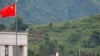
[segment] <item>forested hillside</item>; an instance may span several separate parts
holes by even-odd
[[[100,54],[100,15],[91,15],[91,16],[80,19],[77,19],[73,20],[66,22],[68,21],[64,22],[52,23],[51,21],[50,23],[43,25],[32,25],[28,28],[30,29],[29,34],[30,32],[29,39],[29,56],[33,56],[32,55],[36,56],[40,55],[38,56],[44,56],[55,55],[56,52],[59,52],[60,56],[78,56],[79,54],[79,52],[81,56],[90,55],[100,55],[99,52]],[[80,49],[80,52],[79,51]]]
[[[100,56],[100,21],[100,0],[18,0],[17,5],[17,17],[7,17],[7,19],[2,19],[0,16],[0,31],[7,31],[11,32],[15,31],[15,25],[16,25],[14,20],[17,18],[18,32],[22,32],[26,30],[27,28],[29,29],[28,34],[29,32],[29,39],[28,41],[29,45],[28,52],[28,56],[53,56],[57,51],[59,54],[59,56],[94,56]],[[6,6],[12,4],[16,2],[13,0],[0,0],[0,10]]]
[[[21,15],[24,19],[26,23],[33,23],[38,24],[50,22],[58,22],[77,18],[82,18],[82,17],[91,15],[96,14],[100,14],[100,1],[98,0],[18,0],[17,5],[17,11],[18,15]],[[4,7],[13,3],[15,3],[15,0],[0,0],[0,9],[2,9]],[[10,23],[12,22],[11,18],[10,20],[0,20],[1,22]]]

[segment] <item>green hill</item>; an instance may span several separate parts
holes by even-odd
[[[31,55],[34,51],[34,55],[36,56],[37,55],[45,56],[53,54],[57,51],[60,53],[60,56],[78,56],[79,50],[79,43],[80,45],[80,50],[81,56],[85,56],[83,55],[88,54],[91,52],[92,49],[92,53],[96,55],[97,54],[100,52],[100,42],[99,44],[100,40],[100,15],[91,15],[91,16],[80,19],[77,19],[73,20],[66,22],[68,21],[64,22],[52,23],[51,21],[50,23],[43,25],[32,25],[28,28],[30,29],[29,34],[30,32],[29,39],[29,50],[32,51],[32,53],[29,55],[31,56]]]

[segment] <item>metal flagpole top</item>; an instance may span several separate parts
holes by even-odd
[[[16,56],[18,56],[18,50],[17,52],[18,47],[18,43],[17,42],[18,42],[17,38],[18,40],[17,36],[18,38],[17,33],[17,8],[16,10],[16,20],[15,18],[16,21]],[[16,5],[17,5],[17,0],[15,0]],[[18,6],[16,6],[16,7],[17,7]]]
[[[15,0],[16,2],[18,1],[16,0]]]

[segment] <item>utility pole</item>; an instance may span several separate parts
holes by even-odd
[[[79,56],[80,56],[80,40],[79,42]]]

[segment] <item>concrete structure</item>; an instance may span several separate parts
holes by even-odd
[[[59,54],[60,53],[56,52],[56,56],[59,56]]]
[[[27,35],[29,34],[25,33],[18,33],[17,36],[17,44],[18,44],[16,47],[16,33],[14,32],[0,32],[0,56],[16,56],[17,53],[17,56],[27,56],[27,48],[28,42],[27,39],[28,41]]]

